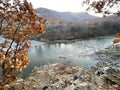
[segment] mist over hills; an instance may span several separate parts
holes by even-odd
[[[46,20],[51,22],[60,21],[69,22],[73,22],[76,21],[74,22],[78,21],[91,20],[99,17],[93,16],[83,12],[79,13],[65,12],[60,12],[48,9],[44,8],[37,8],[36,11],[37,9],[37,14],[40,16],[45,17],[43,18],[48,19]]]

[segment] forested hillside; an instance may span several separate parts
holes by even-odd
[[[75,39],[79,39],[83,38],[82,39],[94,37],[101,36],[111,35],[115,35],[118,32],[120,32],[120,20],[118,19],[114,20],[116,19],[113,19],[107,18],[105,21],[104,17],[101,21],[101,19],[91,20],[92,21],[77,22],[71,22],[55,23],[51,23],[53,24],[49,23],[47,26],[47,29],[45,30],[47,30],[45,34],[38,36],[37,37],[38,40],[42,39],[43,40],[51,40],[49,41],[56,40],[61,40],[65,39],[66,40]]]

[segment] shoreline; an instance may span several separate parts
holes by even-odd
[[[73,39],[70,40],[66,39],[59,40],[55,40],[41,39],[42,40],[35,39],[31,39],[33,40],[41,42],[50,43],[72,43],[73,42],[85,40],[98,39],[109,37],[114,37],[115,39],[115,36],[113,35],[105,35],[107,36],[103,36],[91,37],[87,38]]]

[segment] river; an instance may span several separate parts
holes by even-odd
[[[23,77],[29,76],[28,75],[30,72],[31,74],[31,70],[35,67],[33,66],[42,66],[49,63],[56,63],[60,62],[61,63],[66,62],[70,62],[70,65],[75,66],[81,66],[82,68],[86,68],[90,66],[95,65],[98,61],[96,57],[94,53],[99,50],[104,48],[112,44],[112,40],[116,37],[111,36],[108,36],[104,37],[100,37],[94,38],[87,40],[78,40],[74,42],[70,43],[50,43],[52,44],[48,43],[42,42],[31,41],[32,45],[32,49],[31,47],[29,55],[30,61],[31,62],[27,69],[25,69],[23,73]]]
[[[75,40],[77,41],[70,43],[72,42],[68,43],[52,43],[40,42],[32,40],[31,41],[32,46],[29,52],[30,64],[23,72],[23,74],[22,72],[24,78],[28,76],[32,71],[32,70],[34,67],[35,66],[42,66],[49,63],[57,63],[70,62],[70,65],[73,66],[81,66],[82,68],[86,68],[90,66],[95,65],[98,61],[96,57],[98,57],[95,55],[95,51],[97,51],[106,47],[112,44],[112,40],[116,38],[112,36],[107,36],[105,37],[100,37],[84,40]],[[0,42],[4,41],[2,40],[4,39],[0,37]]]

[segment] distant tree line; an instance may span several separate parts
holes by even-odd
[[[44,40],[51,40],[49,41],[58,40],[64,40],[79,39],[84,39],[94,37],[103,36],[110,35],[114,35],[119,32],[120,32],[120,23],[119,19],[117,20],[113,20],[113,19],[111,20],[99,21],[99,23],[96,19],[96,21],[92,21],[76,22],[56,23],[52,24],[48,24],[46,33],[42,35],[36,37],[36,39],[41,40],[41,39]]]

